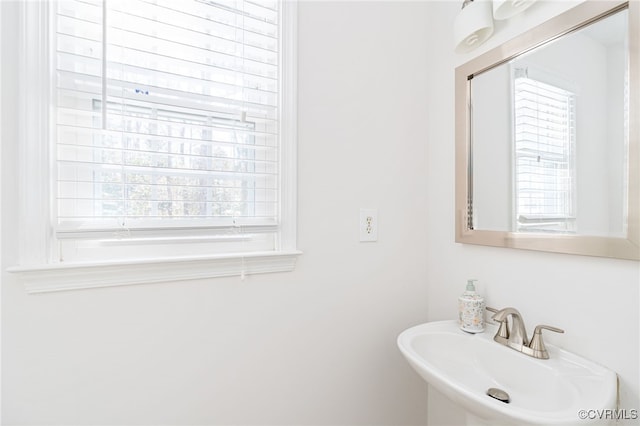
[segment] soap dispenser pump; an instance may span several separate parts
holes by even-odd
[[[483,332],[485,327],[484,319],[485,303],[484,298],[476,293],[475,283],[477,280],[471,279],[467,281],[466,291],[458,298],[460,328],[464,331],[472,333],[476,333]]]

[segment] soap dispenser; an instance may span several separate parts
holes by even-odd
[[[467,281],[466,291],[458,298],[460,328],[464,331],[472,333],[476,333],[483,332],[485,327],[484,319],[485,303],[484,298],[477,294],[474,282],[478,280],[471,279]]]

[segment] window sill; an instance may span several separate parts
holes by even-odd
[[[224,255],[204,257],[193,257],[114,262],[94,263],[57,264],[13,267],[7,271],[18,275],[28,294],[104,287],[155,283],[235,276],[292,271],[295,266],[297,258],[303,252],[297,251],[271,252],[248,253],[241,255]]]

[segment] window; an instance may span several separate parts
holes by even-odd
[[[295,222],[295,68],[292,55],[295,50],[295,3],[278,1],[220,0],[127,0],[66,0],[23,5],[26,22],[49,29],[50,39],[32,40],[27,27],[22,35],[30,53],[25,53],[25,72],[39,79],[50,95],[47,102],[25,87],[25,111],[35,108],[43,113],[34,120],[25,119],[26,158],[35,150],[43,155],[40,161],[25,161],[26,167],[49,183],[42,191],[51,201],[48,210],[42,201],[27,200],[25,212],[40,204],[51,217],[36,219],[47,223],[46,238],[35,218],[25,219],[24,227],[35,224],[42,234],[31,231],[31,246],[40,246],[40,260],[34,263],[60,266],[123,261],[151,262],[202,259],[241,259],[241,268],[202,276],[252,272],[246,263],[259,258],[264,272],[264,256],[295,254]],[[46,57],[50,74],[33,64],[45,62],[35,54]],[[30,136],[33,126],[51,129]]]
[[[576,204],[575,195],[575,95],[571,92],[558,87],[529,77],[526,69],[516,69],[514,73],[515,156],[515,217],[518,231],[543,232],[568,232],[575,231]]]

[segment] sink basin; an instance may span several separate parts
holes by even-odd
[[[497,328],[489,325],[484,333],[470,334],[460,330],[456,321],[441,321],[422,324],[408,329],[400,334],[397,342],[400,350],[409,363],[428,383],[465,409],[472,417],[491,424],[536,425],[560,425],[593,424],[595,420],[580,420],[580,410],[596,410],[615,409],[617,393],[617,378],[614,372],[590,361],[548,344],[549,360],[536,359],[492,341]],[[488,388],[496,388],[506,392],[510,398],[510,402],[506,403],[487,395]]]

